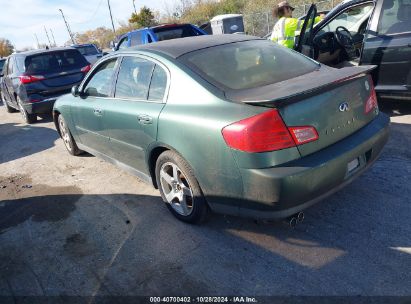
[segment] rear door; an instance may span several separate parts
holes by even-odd
[[[374,64],[379,66],[373,73],[373,77],[376,84],[376,91],[382,94],[394,92],[400,95],[411,94],[411,0],[386,0],[382,1],[378,1],[366,34],[361,61],[361,64]]]
[[[14,107],[17,107],[17,102],[16,98],[17,92],[17,88],[19,84],[18,72],[16,67],[15,62],[14,56],[10,56],[7,60],[7,64],[4,77],[3,80],[5,90],[4,93],[6,95],[6,99],[10,102],[9,103],[14,105]]]
[[[124,56],[121,62],[115,87],[115,102],[110,105],[106,110],[105,117],[109,132],[111,152],[110,150],[110,156],[131,167],[143,173],[148,173],[148,169],[146,165],[146,153],[148,146],[156,140],[157,136],[157,126],[160,113],[164,106],[165,95],[168,83],[168,78],[166,69],[157,63],[143,57],[131,56]]]
[[[86,81],[84,85],[80,89],[81,94],[77,98],[76,103],[72,103],[71,112],[76,131],[81,143],[91,149],[100,153],[107,155],[109,154],[109,144],[107,127],[104,122],[107,110],[114,101],[112,97],[114,75],[117,67],[117,57],[105,60],[98,64]]]
[[[26,86],[27,92],[28,95],[36,93],[41,95],[45,98],[63,94],[69,93],[72,86],[81,82],[85,75],[89,69],[89,64],[77,49],[67,49],[37,54],[29,56],[25,59],[25,75],[33,75],[43,79],[30,86]]]

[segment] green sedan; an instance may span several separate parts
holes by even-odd
[[[378,157],[389,136],[389,118],[379,111],[373,84],[369,74],[374,66],[369,66],[335,69],[324,66],[302,55],[262,39],[243,35],[218,35],[193,37],[160,42],[109,54],[96,63],[80,85],[72,88],[72,93],[57,100],[53,112],[54,121],[69,153],[77,155],[85,151],[110,162],[158,188],[165,203],[174,216],[185,222],[196,223],[203,221],[211,211],[260,219],[280,219],[292,216],[345,186],[370,167]]]

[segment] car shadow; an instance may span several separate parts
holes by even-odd
[[[383,197],[376,190],[383,186],[380,179],[375,180],[371,174],[366,174],[363,179],[307,211],[305,221],[292,230],[282,222],[264,222],[214,214],[207,223],[197,226],[182,223],[171,216],[159,197],[143,194],[82,194],[78,188],[51,189],[39,184],[27,190],[24,198],[0,200],[0,241],[2,248],[0,255],[0,294],[17,296],[29,293],[33,295],[66,294],[94,297],[113,295],[148,295],[165,296],[234,294],[239,295],[313,295],[405,294],[411,274],[405,270],[411,267],[409,255],[400,250],[409,245],[409,206],[392,196]],[[29,196],[38,188],[35,196]]]
[[[380,99],[379,102],[379,106],[381,111],[392,117],[406,115],[411,115],[411,102],[409,101],[401,101],[389,99]]]
[[[54,142],[59,138],[58,134],[55,130],[37,125],[28,125],[12,123],[6,123],[4,124],[0,124],[0,164],[15,160],[24,157],[46,150],[54,146]]]

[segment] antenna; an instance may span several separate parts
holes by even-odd
[[[51,42],[49,38],[48,33],[45,26],[44,25],[44,29],[49,43],[50,47],[52,46]]]
[[[50,31],[53,39],[54,46],[57,46],[54,36],[54,34],[51,28],[50,27]]]
[[[111,21],[113,29],[114,34],[116,34],[116,33],[113,20],[111,9],[110,4],[110,0],[107,0],[109,10],[110,14]]]
[[[68,32],[73,44],[77,44],[76,43],[74,39],[73,35],[70,29],[68,22],[66,20],[63,12],[62,9],[59,9],[59,10],[61,13],[62,17],[64,21]]]

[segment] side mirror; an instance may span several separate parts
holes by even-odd
[[[80,94],[79,90],[79,86],[77,85],[73,86],[71,89],[71,93],[74,97],[78,97]]]

